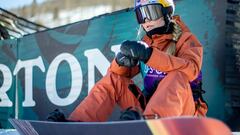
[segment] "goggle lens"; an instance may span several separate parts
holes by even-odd
[[[145,23],[146,18],[147,19],[151,21],[154,21],[162,17],[163,17],[162,10],[162,6],[157,4],[153,4],[155,5],[148,5],[136,8],[135,11],[138,23],[140,24]]]

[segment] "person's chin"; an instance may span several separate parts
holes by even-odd
[[[150,32],[152,30],[156,28],[149,28],[151,29],[147,29],[146,32]]]
[[[153,27],[148,29],[147,28],[146,32],[149,32],[159,27]]]

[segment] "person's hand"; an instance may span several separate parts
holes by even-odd
[[[50,113],[49,114],[46,120],[48,121],[57,122],[68,122],[68,121],[65,116],[63,112],[61,110],[57,109],[52,112]]]
[[[144,62],[145,64],[148,61],[152,53],[152,48],[145,46],[143,43],[135,41],[131,41],[127,40],[122,43],[120,48],[121,52],[124,56],[126,56],[135,60],[139,60]]]
[[[125,56],[120,52],[119,52],[116,57],[115,59],[117,63],[119,66],[132,67],[136,66],[138,64],[138,60],[135,60],[129,57]]]

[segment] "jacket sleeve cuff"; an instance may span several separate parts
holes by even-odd
[[[130,75],[129,74],[129,68],[128,67],[120,66],[118,65],[115,59],[114,59],[111,64],[109,69],[108,70],[119,75],[126,76]]]

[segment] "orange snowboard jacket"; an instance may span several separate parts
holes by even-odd
[[[181,36],[176,44],[176,55],[174,56],[166,54],[165,52],[168,47],[170,42],[172,41],[173,35],[171,34],[153,35],[152,38],[148,37],[149,36],[144,36],[142,40],[148,44],[149,46],[153,48],[153,51],[150,58],[146,64],[150,67],[151,67],[159,71],[161,71],[167,73],[172,71],[177,70],[185,74],[189,81],[190,82],[197,78],[198,75],[201,69],[202,63],[203,49],[201,44],[196,37],[192,34],[188,28],[181,20],[179,16],[174,16],[174,18],[173,18],[177,24],[181,27],[182,31],[182,35]],[[139,67],[140,66],[136,66],[132,68],[131,68],[120,66],[116,63],[115,59],[114,59],[108,71],[110,71],[123,76],[131,78],[133,77],[140,72]]]

